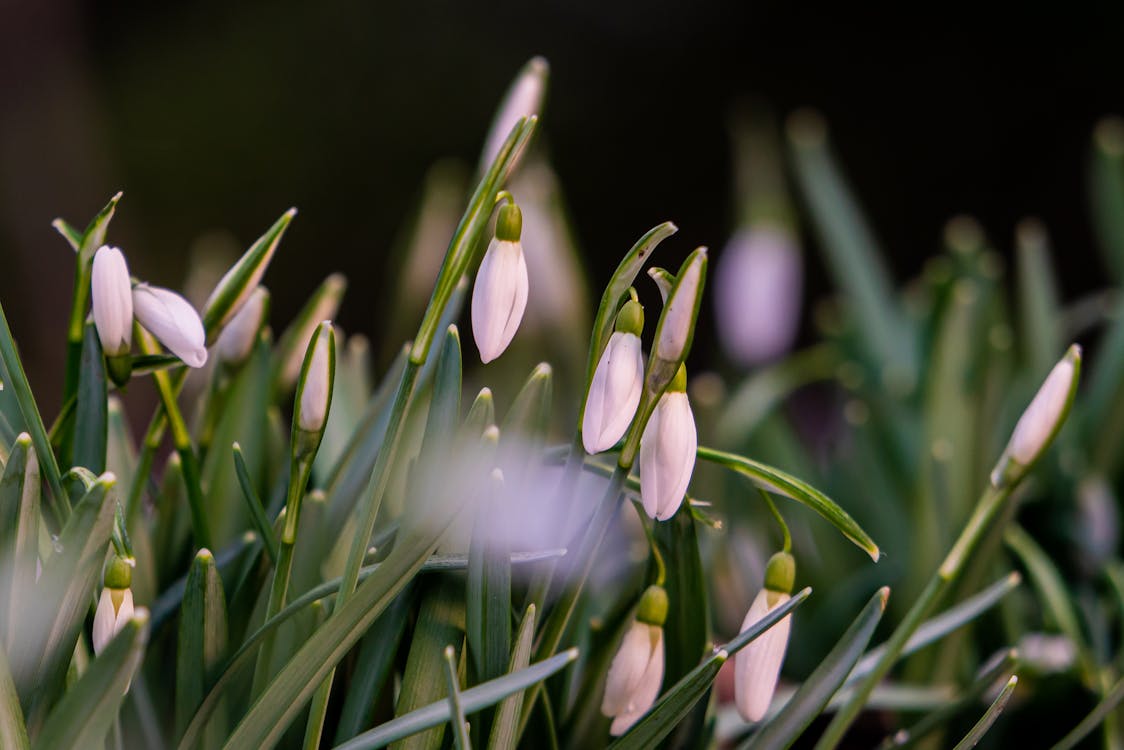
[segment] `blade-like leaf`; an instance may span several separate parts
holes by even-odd
[[[1124,678],[1120,678],[1112,687],[1105,696],[1079,724],[1053,746],[1052,750],[1071,750],[1075,747],[1089,734],[1102,724],[1110,713],[1114,711],[1124,698]]]
[[[1012,676],[995,700],[977,723],[961,741],[955,746],[954,750],[968,750],[975,747],[995,722],[1011,697],[1018,681],[1017,676]]]
[[[30,436],[23,432],[16,440],[12,447],[0,481],[0,647],[13,654],[17,644],[21,642],[23,602],[29,601],[33,594],[39,541],[40,489],[38,467]]]
[[[255,490],[239,443],[235,442],[232,447],[236,475],[241,489],[241,493],[246,503],[256,530],[272,563],[276,561],[278,553],[278,542],[272,526],[265,515],[265,511]]]
[[[1109,267],[1114,273],[1118,283],[1124,279],[1124,124],[1119,117],[1106,117],[1096,124],[1093,140],[1093,156],[1090,173],[1090,194],[1094,224],[1102,256]]]
[[[176,736],[180,735],[216,678],[227,648],[227,625],[226,598],[214,556],[204,548],[197,553],[190,569],[185,587],[179,627],[176,672]],[[203,747],[215,747],[221,744],[221,736],[225,729],[220,711],[208,725],[208,736],[203,743]]]
[[[82,346],[74,426],[72,465],[85,467],[96,475],[105,471],[107,451],[107,384],[100,340],[93,324],[87,323]]]
[[[30,747],[29,740],[18,695],[12,679],[4,649],[0,647],[0,747],[16,750],[26,750]]]
[[[446,647],[444,651],[445,673],[448,696],[448,701],[454,738],[454,745],[457,750],[471,750],[471,742],[468,734],[469,729],[462,702],[456,663],[456,649],[451,645]]]
[[[488,743],[488,750],[514,750],[517,744],[523,693],[519,691],[503,699],[497,708]],[[536,616],[536,607],[532,604],[527,608],[521,621],[508,667],[508,673],[513,674],[528,667],[532,653]]]
[[[768,465],[740,456],[701,446],[697,450],[698,458],[722,465],[749,478],[755,485],[767,491],[782,495],[806,505],[832,524],[847,538],[864,551],[877,563],[880,556],[880,549],[851,516],[827,496],[799,479]]]

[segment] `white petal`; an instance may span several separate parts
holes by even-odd
[[[608,672],[601,710],[605,716],[615,716],[628,710],[648,666],[652,649],[649,625],[637,621],[633,621],[612,661]]]
[[[583,419],[583,443],[587,453],[594,454],[606,450],[616,444],[625,433],[632,421],[640,400],[643,382],[643,361],[640,338],[632,334],[614,331],[598,364],[592,381]]]
[[[697,431],[687,395],[682,392],[666,392],[661,398],[645,428],[640,447],[641,498],[646,512],[650,517],[663,521],[675,514],[683,500],[693,472],[697,448]]]
[[[790,349],[798,329],[802,295],[802,262],[800,252],[789,233],[768,227],[757,227],[740,231],[732,237],[720,257],[715,282],[716,323],[721,342],[729,355],[741,365],[752,365],[772,359]]]
[[[610,735],[617,736],[623,734],[645,714],[650,710],[659,694],[663,679],[665,662],[663,629],[657,626],[647,625],[651,646],[648,663],[630,700],[626,710],[616,716],[610,727]]]
[[[92,631],[92,644],[95,655],[100,654],[112,639],[115,633],[116,617],[111,597],[111,592],[108,587],[104,587],[100,596],[94,619]]]
[[[299,413],[299,425],[302,429],[312,432],[319,431],[323,426],[326,418],[331,391],[330,350],[332,343],[330,324],[319,327],[306,378],[301,393]]]
[[[524,66],[519,75],[508,90],[490,128],[482,160],[485,169],[491,164],[519,118],[539,114],[542,106],[549,69],[547,61],[540,57],[535,57]]]
[[[247,301],[224,327],[215,345],[217,356],[222,361],[234,364],[244,362],[258,338],[258,334],[264,322],[265,305],[268,295],[266,290],[260,286],[255,288]]]
[[[653,352],[666,361],[676,361],[681,359],[691,331],[691,324],[702,278],[702,269],[706,256],[705,252],[700,252],[683,272],[672,296],[667,303],[659,331],[659,336]]]
[[[1074,375],[1074,367],[1067,355],[1054,366],[1032,401],[1020,418],[1011,437],[1010,446],[1010,454],[1015,460],[1024,465],[1030,464],[1042,450],[1049,437],[1056,427],[1067,402]]]
[[[500,356],[513,339],[526,307],[528,291],[528,277],[526,264],[520,243],[493,239],[481,263],[474,285],[472,303],[472,325],[474,337],[483,362],[487,363]]]
[[[133,290],[134,311],[138,322],[158,339],[163,345],[190,367],[202,367],[206,361],[205,334],[199,315],[185,298],[169,290],[140,283]]]
[[[757,722],[765,716],[773,697],[787,645],[791,624],[791,615],[785,617],[735,655],[735,701],[740,715],[748,721]],[[754,600],[742,625],[743,632],[763,617],[770,611],[791,598],[786,594],[771,593],[763,589]],[[770,596],[775,600],[771,608],[768,602]]]
[[[114,626],[114,634],[120,631],[134,616],[134,603],[131,588],[127,588],[124,592],[121,603],[117,610]]]
[[[91,278],[91,294],[94,321],[105,353],[111,357],[127,353],[130,347],[133,316],[133,303],[130,278],[125,258],[117,247],[103,246],[96,252],[93,260]]]

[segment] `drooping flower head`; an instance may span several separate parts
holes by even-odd
[[[92,632],[92,644],[95,655],[100,654],[114,637],[134,615],[134,606],[131,585],[133,561],[119,556],[115,554],[108,565],[104,577],[104,584],[95,615]]]
[[[508,203],[501,207],[497,220],[495,236],[488,247],[476,276],[471,305],[473,335],[483,363],[488,363],[500,356],[512,341],[526,308],[528,292],[528,273],[520,239],[522,222],[520,210],[514,203]]]
[[[635,619],[631,624],[609,668],[601,709],[604,715],[613,719],[609,732],[614,736],[622,735],[651,708],[659,694],[664,674],[664,636],[662,626],[666,620],[668,605],[667,593],[661,587],[652,585],[644,592]]]
[[[649,517],[662,521],[671,518],[681,505],[693,473],[697,448],[697,430],[686,391],[686,369],[681,365],[675,377],[661,397],[649,419],[640,442],[640,467],[641,497],[644,508]]]
[[[791,615],[787,615],[735,655],[735,701],[739,714],[748,721],[757,722],[765,716],[774,695],[790,632]],[[766,569],[765,584],[752,603],[742,625],[742,633],[775,608],[789,601],[795,575],[795,563],[792,555],[786,552],[778,552],[770,559]]]
[[[94,255],[91,278],[91,293],[94,322],[106,357],[128,354],[131,344],[133,313],[132,292],[128,268],[123,254],[117,247],[101,246]]]
[[[203,325],[198,314],[187,300],[170,290],[142,283],[133,288],[133,306],[137,321],[175,355],[190,367],[199,368],[206,363],[207,355]]]
[[[618,313],[616,327],[599,361],[589,388],[582,424],[582,439],[586,452],[593,454],[607,450],[617,443],[626,432],[637,410],[643,389],[644,366],[640,337],[644,321],[642,308],[636,300],[628,300]]]

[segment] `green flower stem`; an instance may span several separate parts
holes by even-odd
[[[976,506],[974,512],[942,564],[930,579],[916,601],[891,636],[880,658],[866,677],[855,688],[847,702],[841,707],[815,746],[815,750],[826,750],[837,746],[866,703],[874,689],[888,673],[902,652],[908,640],[940,600],[956,582],[972,553],[988,531],[996,517],[1005,506],[1010,496],[1013,485],[997,488],[989,484]]]
[[[645,533],[656,568],[657,574],[655,584],[660,587],[664,586],[666,582],[666,565],[654,536],[654,527],[657,521],[652,520],[650,524],[642,505],[634,502],[633,506],[637,513],[639,521]]]
[[[39,463],[45,475],[52,496],[51,511],[60,530],[71,511],[69,500],[62,488],[60,470],[48,437],[47,431],[22,365],[2,305],[0,305],[0,354],[10,382],[3,385],[12,389],[33,442]],[[82,340],[79,333],[79,346]]]
[[[181,460],[191,516],[193,534],[197,548],[212,548],[204,507],[200,468],[191,437],[177,402],[177,397],[182,378],[177,384],[166,370],[157,370],[153,374],[163,407],[163,412],[171,429],[174,447]],[[156,347],[149,334],[137,325],[135,329],[135,336],[145,353],[156,353]],[[186,372],[181,376],[186,377]]]
[[[126,520],[131,523],[139,510],[141,498],[152,469],[156,454],[162,441],[167,425],[166,417],[162,403],[156,407],[141,444],[141,449],[126,504]],[[178,397],[187,375],[187,367],[182,367],[171,374],[172,392]]]
[[[573,558],[580,567],[573,578],[567,581],[566,589],[559,598],[552,611],[539,638],[536,650],[536,660],[548,658],[556,653],[593,566],[598,552],[612,521],[618,513],[624,498],[624,486],[631,467],[618,464],[610,479],[603,498],[590,522]],[[542,686],[537,685],[528,689],[524,701],[519,730],[516,736],[521,736]]]
[[[789,528],[769,494],[762,489],[758,488],[759,493],[765,502],[768,508],[781,528],[783,536],[783,551],[786,553],[791,553],[791,536]]]

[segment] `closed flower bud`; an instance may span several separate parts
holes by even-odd
[[[240,364],[246,360],[251,351],[265,320],[269,295],[265,288],[257,286],[246,302],[223,329],[216,343],[216,355],[220,361],[232,365]]]
[[[735,656],[735,702],[739,713],[746,721],[757,722],[764,718],[774,695],[791,628],[791,614],[783,618],[754,640]],[[773,556],[767,568],[764,588],[757,594],[742,624],[742,633],[771,611],[789,600],[794,574],[794,563],[791,555],[783,552]]]
[[[800,319],[802,280],[802,261],[799,249],[789,232],[766,226],[743,229],[732,237],[719,258],[715,284],[716,323],[721,343],[729,356],[739,364],[748,366],[771,360],[790,349],[796,335]]]
[[[661,317],[653,350],[653,356],[668,362],[679,362],[685,358],[692,342],[699,301],[705,279],[707,253],[705,248],[700,248],[693,252],[677,275],[677,283],[671,292]]]
[[[204,330],[198,314],[186,299],[172,291],[142,283],[133,288],[133,305],[137,321],[175,355],[191,368],[201,367],[206,363],[207,355]]]
[[[616,737],[623,734],[651,708],[659,694],[664,674],[664,636],[662,627],[635,620],[631,624],[609,668],[601,708],[602,714],[613,719],[609,732]]]
[[[508,90],[495,116],[488,134],[482,158],[482,168],[486,169],[494,160],[508,136],[520,118],[540,114],[545,93],[547,80],[549,73],[549,65],[543,57],[534,57],[520,71]]]
[[[113,638],[134,615],[134,608],[131,584],[133,562],[114,555],[105,572],[104,585],[95,614],[92,632],[92,645],[96,655],[101,653]]]
[[[612,335],[600,359],[591,382],[583,416],[582,439],[586,451],[591,454],[599,453],[614,446],[626,432],[636,412],[642,394],[644,366],[639,335],[642,324],[642,311],[637,325],[636,314],[640,307],[638,303],[629,300],[618,317],[617,329]],[[622,324],[621,319],[627,314],[630,318]]]
[[[473,335],[483,363],[488,363],[500,356],[513,339],[526,307],[528,294],[528,272],[520,241],[521,217],[518,207],[513,204],[507,204],[501,208],[497,221],[496,236],[489,245],[476,276],[471,305]]]
[[[133,318],[133,299],[129,273],[124,256],[117,247],[103,246],[95,253],[92,265],[91,286],[93,316],[104,354],[109,357],[127,355],[130,349]]]
[[[306,361],[305,369],[299,382],[298,424],[301,429],[310,432],[319,432],[325,424],[332,393],[334,346],[334,336],[331,322],[325,321],[319,327],[311,345],[311,355]]]
[[[697,430],[685,387],[685,370],[681,365],[679,372],[657,404],[646,425],[640,443],[640,470],[641,498],[646,513],[654,519],[663,521],[672,517],[681,505],[694,469],[697,447]]]

